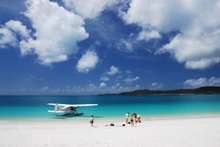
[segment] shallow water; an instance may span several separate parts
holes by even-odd
[[[153,95],[149,96],[0,96],[0,119],[51,119],[58,118],[46,111],[55,109],[53,106],[48,106],[47,103],[79,104],[86,104],[90,103],[99,105],[95,107],[84,107],[78,108],[78,112],[82,112],[85,114],[79,117],[74,117],[74,119],[84,118],[88,118],[92,114],[97,118],[124,118],[126,112],[135,113],[139,114],[143,117],[161,117],[168,116],[205,115],[213,115],[220,114],[220,95]]]

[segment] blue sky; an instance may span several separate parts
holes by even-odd
[[[117,93],[142,89],[161,90],[185,88],[195,88],[203,86],[220,86],[220,14],[220,0],[193,0],[189,1],[181,0],[153,0],[53,0],[1,0],[0,5],[0,95],[8,94],[13,95],[19,94],[24,95],[84,95],[108,93]]]

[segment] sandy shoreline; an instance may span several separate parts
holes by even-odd
[[[135,124],[135,128],[128,125],[124,127],[120,126],[124,123],[124,119],[117,119],[111,120],[107,119],[95,118],[94,127],[90,127],[89,119],[75,120],[72,119],[56,120],[0,120],[0,146],[8,147],[21,146],[27,147],[32,146],[95,146],[93,147],[102,146],[137,146],[166,147],[170,146],[185,147],[197,146],[202,147],[220,147],[220,116],[216,116],[214,117],[198,117],[175,119],[170,118],[154,119],[143,119],[141,124]],[[112,122],[116,125],[113,127],[104,125],[108,124],[108,125]]]

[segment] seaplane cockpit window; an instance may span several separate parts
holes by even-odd
[[[59,111],[60,109],[60,107],[57,103],[55,106],[55,111]]]

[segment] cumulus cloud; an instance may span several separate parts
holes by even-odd
[[[196,88],[204,86],[220,86],[220,78],[210,77],[212,78],[208,79],[203,77],[202,78],[196,79],[189,79],[184,82],[184,86],[187,87],[192,88]]]
[[[207,32],[204,34],[199,34],[196,36],[188,36],[191,34],[177,35],[171,42],[160,49],[159,49],[157,53],[159,53],[170,52],[176,60],[180,63],[185,63],[185,67],[191,69],[205,69],[216,64],[220,62],[220,38],[219,40],[220,34],[220,29],[216,32]]]
[[[102,83],[100,83],[99,87],[103,88],[107,86],[106,85],[103,81]]]
[[[161,89],[163,86],[163,84],[161,83],[153,82],[151,85],[151,89]]]
[[[184,63],[186,68],[195,69],[205,69],[220,62],[220,27],[219,29],[220,21],[219,17],[220,13],[220,0],[199,1],[197,0],[188,1],[182,0],[166,0],[168,1],[160,0],[132,0],[129,8],[125,11],[121,11],[120,15],[127,24],[136,24],[142,28],[138,38],[140,40],[147,40],[151,38],[160,37],[159,32],[167,33],[173,31],[177,31],[181,32],[173,38],[168,44],[166,44],[155,53],[157,54],[169,52],[179,63]]]
[[[28,39],[30,36],[30,32],[32,32],[25,27],[27,26],[25,26],[19,21],[9,20],[11,21],[8,21],[5,25],[8,29],[18,34],[23,39]]]
[[[64,2],[65,6],[78,14],[84,18],[94,18],[99,15],[99,13],[105,9],[105,8],[114,4],[117,3],[117,0],[61,0]]]
[[[113,75],[119,73],[119,68],[114,66],[111,66],[110,69],[110,71],[106,73],[109,75]]]
[[[155,82],[151,84],[151,86],[155,86],[159,84]]]
[[[138,76],[134,78],[130,77],[126,78],[124,81],[128,84],[132,84],[132,82],[139,80],[139,77]]]
[[[67,60],[69,55],[77,52],[76,42],[86,39],[88,35],[83,27],[84,23],[83,19],[73,13],[68,11],[61,7],[57,3],[47,0],[30,0],[26,2],[27,11],[23,13],[31,22],[33,28],[35,29],[34,38],[29,38],[27,41],[23,39],[20,43],[21,53],[22,55],[33,54],[37,54],[39,63],[45,65],[50,65],[55,62],[59,62]]]
[[[78,62],[76,67],[78,71],[78,72],[87,73],[92,69],[94,69],[95,68],[97,63],[98,63],[99,59],[95,51],[89,50],[81,57],[81,58]]]
[[[18,42],[17,35],[22,39],[27,39],[29,38],[30,30],[26,29],[26,26],[22,25],[23,24],[19,21],[9,20],[11,21],[6,22],[5,25],[0,28],[0,48],[4,48],[8,45],[15,47],[18,46]]]
[[[161,35],[159,34],[160,33],[154,30],[150,30],[152,31],[141,31],[138,36],[137,40],[144,40],[148,41],[149,39],[156,38],[161,38]]]
[[[104,76],[99,79],[102,81],[109,81],[110,80],[109,77],[105,76]]]
[[[7,45],[16,46],[17,39],[16,38],[16,37],[9,29],[5,28],[0,28],[0,48],[6,48]]]

